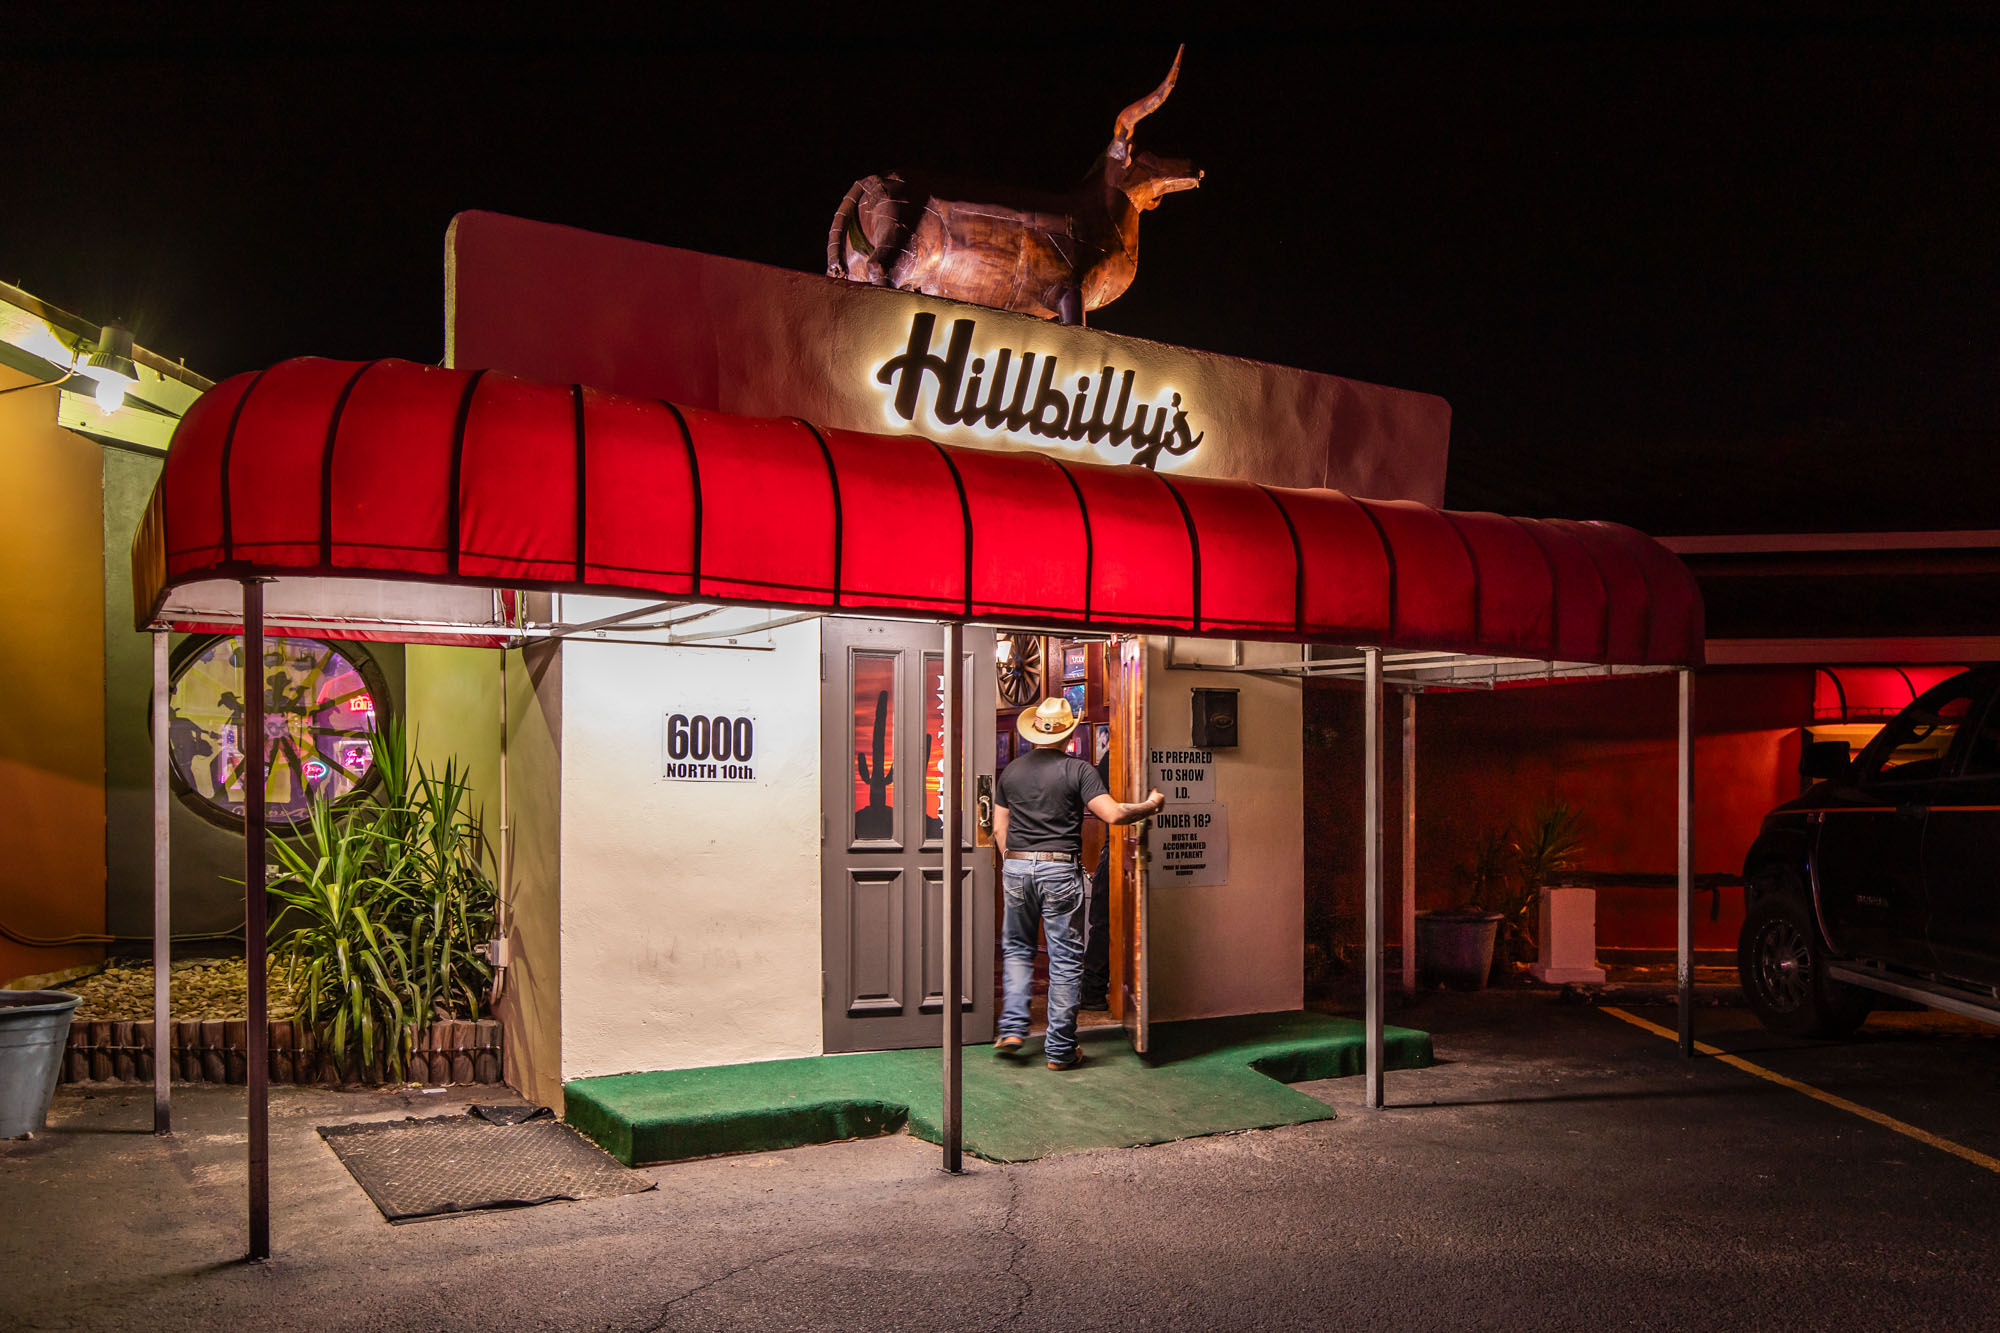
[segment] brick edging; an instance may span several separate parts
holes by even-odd
[[[498,1019],[440,1021],[418,1032],[409,1073],[410,1081],[431,1084],[496,1084],[502,1081],[503,1034]],[[151,1083],[154,1077],[154,1021],[76,1020],[70,1024],[60,1081]],[[245,1020],[174,1021],[170,1050],[174,1080],[236,1084],[247,1083],[247,1024]],[[271,1082],[332,1085],[361,1082],[384,1083],[379,1066],[366,1071],[352,1058],[341,1067],[322,1051],[301,1022],[289,1020],[268,1023],[269,1075]]]

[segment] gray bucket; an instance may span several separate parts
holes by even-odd
[[[1417,954],[1421,976],[1425,984],[1441,985],[1458,990],[1484,989],[1492,967],[1500,914],[1474,910],[1458,911],[1421,912],[1417,914]]]
[[[0,1140],[41,1132],[60,1075],[72,1013],[81,1000],[77,995],[56,991],[0,991]]]

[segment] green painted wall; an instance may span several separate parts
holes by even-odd
[[[150,738],[151,636],[132,629],[131,538],[163,464],[159,456],[107,448],[102,450],[104,705],[106,912],[107,931],[116,935],[151,936],[152,819]],[[126,950],[144,947],[143,942],[128,942]],[[192,913],[193,903],[175,904]]]

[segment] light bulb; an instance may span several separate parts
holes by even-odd
[[[100,409],[107,413],[117,412],[122,406],[126,391],[126,382],[120,378],[107,376],[97,380],[94,394],[95,400]]]

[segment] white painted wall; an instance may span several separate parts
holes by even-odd
[[[811,621],[771,631],[772,651],[568,640],[562,650],[562,941],[561,1066],[563,1079],[821,1054],[819,628]],[[750,782],[673,782],[662,777],[664,715],[686,708],[756,718],[756,778]],[[574,624],[623,609],[617,600],[564,597],[561,618]],[[761,611],[731,611],[737,621],[762,619]]]
[[[1160,1021],[1299,1009],[1303,1002],[1303,913],[1304,909],[1302,691],[1296,678],[1167,669],[1166,639],[1148,637],[1147,732],[1152,748],[1189,747],[1193,688],[1238,688],[1241,747],[1215,751],[1216,800],[1228,810],[1230,857],[1228,882],[1205,887],[1155,885],[1151,890],[1150,975],[1153,1018]],[[1184,639],[1175,643],[1176,661],[1227,664],[1232,644]],[[1245,664],[1297,662],[1297,645],[1245,643]]]

